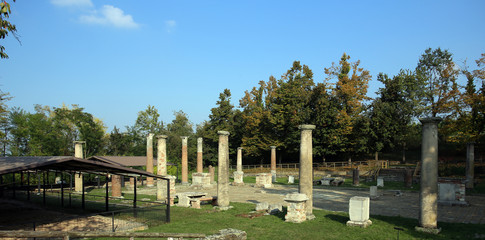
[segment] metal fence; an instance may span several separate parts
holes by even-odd
[[[379,161],[372,160],[365,161],[345,162],[347,161],[333,162],[313,163],[313,168],[334,168],[332,169],[338,168],[356,166],[368,166],[381,165],[382,168],[388,168],[389,162],[388,160],[377,160]],[[295,170],[299,169],[299,163],[284,163],[282,164],[276,164],[276,169],[295,169]],[[269,164],[258,164],[256,165],[242,165],[242,169],[256,169],[260,168],[261,169],[269,168],[272,166]],[[232,170],[238,167],[235,165],[231,165],[230,168]]]

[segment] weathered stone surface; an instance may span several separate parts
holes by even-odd
[[[178,192],[177,197],[179,200],[177,206],[184,207],[189,207],[191,206],[191,202],[198,202],[199,207],[197,208],[200,208],[200,198],[201,198],[207,195],[207,193],[197,192],[185,192],[183,193],[179,193]]]
[[[268,208],[268,212],[271,214],[279,214],[277,213],[282,212],[282,208],[283,209],[281,204],[270,204]]]
[[[306,194],[309,199],[304,203],[306,204],[305,209],[307,215],[312,215],[313,207],[313,158],[312,135],[312,131],[316,128],[315,125],[300,125],[299,128],[301,130],[300,153],[300,162],[299,177],[300,175],[299,184],[299,193]]]
[[[203,171],[203,139],[204,138],[201,137],[197,138],[197,171],[198,173],[202,173]]]
[[[378,177],[377,180],[377,186],[380,187],[384,187],[384,178],[382,177]]]
[[[287,194],[284,199],[288,204],[287,209],[287,213],[285,216],[285,221],[287,222],[300,223],[307,220],[307,212],[305,208],[306,204],[305,204],[308,199],[308,198],[305,194],[297,193],[290,193],[292,194]]]
[[[377,186],[371,186],[370,189],[370,199],[377,199],[379,197],[378,194],[378,190]]]
[[[190,186],[195,187],[201,189],[205,189],[213,187],[210,181],[210,174],[208,173],[193,173],[192,176],[192,185]]]
[[[438,185],[438,190],[439,194],[438,203],[442,204],[457,205],[469,205],[465,200],[466,186],[465,184],[466,180],[462,179],[446,179],[444,178],[439,180]]]
[[[217,194],[218,198],[217,203],[220,208],[224,208],[229,207],[229,175],[229,131],[218,131],[219,136],[218,155],[218,173]]]
[[[373,223],[369,220],[370,200],[368,197],[361,197],[355,196],[349,199],[349,215],[350,219],[347,223],[347,226],[359,226],[364,228],[372,224]]]
[[[234,171],[236,172],[233,172],[234,183],[233,181],[232,185],[239,186],[244,185],[243,176],[244,178],[244,172]]]
[[[256,181],[255,186],[258,187],[270,188],[273,187],[272,180],[272,174],[270,173],[260,173],[256,175]]]
[[[260,202],[262,203],[257,203],[256,206],[255,210],[258,211],[266,211],[268,210],[269,204],[266,202]]]
[[[153,133],[149,133],[147,137],[146,148],[147,146],[147,151],[146,155],[147,159],[146,164],[146,171],[152,174],[153,174],[153,139],[154,135]],[[154,179],[151,177],[147,177],[147,186],[150,187],[154,186]]]
[[[288,176],[288,183],[293,184],[295,179],[294,176],[290,176],[292,175]]]
[[[247,235],[245,231],[243,231],[235,229],[222,229],[224,230],[220,230],[218,234],[211,235],[204,238],[199,238],[199,240],[245,240],[247,239]]]
[[[181,162],[182,168],[181,172],[182,180],[182,184],[188,184],[188,152],[187,148],[188,136],[181,136],[182,144],[182,157]]]

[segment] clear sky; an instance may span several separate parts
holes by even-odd
[[[370,71],[373,77],[369,91],[372,95],[381,86],[375,79],[380,71],[394,76],[401,68],[414,69],[421,54],[429,47],[448,49],[459,63],[467,59],[470,66],[485,52],[485,1],[270,1],[176,1],[146,0],[142,1],[108,0],[18,0],[14,3],[10,0],[12,11],[10,21],[17,25],[21,45],[11,36],[1,41],[11,59],[0,60],[0,89],[15,97],[6,104],[32,112],[35,104],[58,107],[64,104],[76,104],[103,121],[110,132],[114,125],[123,129],[128,125],[133,125],[139,112],[151,104],[158,109],[164,124],[173,120],[173,111],[184,110],[195,125],[209,119],[210,108],[214,108],[219,95],[225,88],[231,89],[233,105],[237,106],[245,90],[249,90],[261,80],[266,81],[272,75],[278,78],[290,68],[293,61],[297,60],[313,69],[315,82],[322,82],[325,77],[323,68],[330,67],[345,52],[354,60],[361,59],[361,67]]]

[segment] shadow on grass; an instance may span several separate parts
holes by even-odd
[[[324,217],[327,218],[333,221],[340,223],[344,225],[346,225],[346,222],[350,219],[346,216],[339,215],[333,214],[329,214]]]

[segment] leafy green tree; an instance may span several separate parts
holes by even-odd
[[[446,117],[453,113],[457,106],[459,98],[459,92],[458,85],[456,81],[459,72],[453,61],[452,54],[446,50],[442,50],[438,48],[434,50],[427,48],[420,58],[416,70],[417,76],[424,82],[426,87],[424,103],[426,107],[423,112],[425,116],[438,117],[436,116]]]
[[[11,13],[10,4],[4,0],[0,1],[0,39],[5,39],[8,35],[10,33],[18,40],[16,33],[17,30],[15,25],[10,23],[8,20],[10,13]],[[0,59],[8,58],[8,56],[5,52],[5,47],[2,45],[0,45]]]
[[[130,136],[126,133],[120,132],[120,129],[119,129],[115,126],[111,132],[108,137],[108,145],[106,151],[108,155],[117,156],[124,156],[129,154],[130,144]]]
[[[167,144],[167,151],[168,159],[173,162],[181,163],[181,155],[182,145],[181,136],[189,136],[188,149],[188,157],[190,162],[192,163],[191,159],[194,159],[196,148],[196,143],[194,144],[193,140],[197,141],[193,137],[193,124],[189,120],[187,114],[181,110],[174,112],[174,118],[171,123],[167,124],[167,133],[168,137]]]

